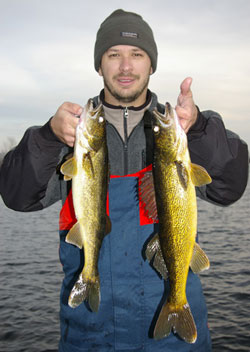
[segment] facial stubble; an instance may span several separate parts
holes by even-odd
[[[121,103],[132,103],[138,99],[147,88],[149,83],[150,75],[149,73],[138,89],[138,90],[134,92],[127,96],[119,94],[119,92],[108,83],[104,76],[103,75],[104,86],[109,92],[113,97]],[[139,79],[139,76],[135,75],[132,75],[133,78],[135,79]],[[113,78],[117,79],[119,76],[119,75]],[[129,75],[127,76],[131,78],[131,76],[131,75]],[[124,78],[124,75],[121,76]]]

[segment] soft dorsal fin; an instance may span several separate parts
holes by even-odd
[[[64,176],[64,178],[66,181],[72,179],[77,173],[77,163],[75,157],[72,157],[63,163],[60,169],[61,172]]]
[[[192,181],[195,186],[200,186],[211,183],[212,181],[211,177],[209,175],[206,170],[202,166],[192,163],[191,164],[191,177]]]
[[[191,260],[190,265],[191,268],[194,273],[198,273],[205,270],[209,269],[210,265],[209,259],[208,258],[204,251],[201,248],[198,243],[195,242],[193,251],[193,255]]]
[[[157,209],[156,200],[155,196],[154,183],[152,171],[148,171],[150,172],[146,172],[140,180],[139,183],[139,198],[142,204],[144,209],[148,216],[150,218],[156,221],[158,220]]]

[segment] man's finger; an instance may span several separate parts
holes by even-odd
[[[65,110],[71,113],[71,114],[80,115],[82,112],[83,108],[78,104],[73,103],[69,102],[64,102],[66,103],[63,103],[61,107]]]
[[[191,112],[187,111],[187,109],[183,108],[182,107],[177,105],[175,108],[177,115],[180,119],[188,119],[190,115],[190,113]]]

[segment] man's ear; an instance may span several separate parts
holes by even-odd
[[[153,74],[153,70],[151,66],[150,73],[151,76]]]
[[[100,66],[98,72],[100,76],[103,76],[101,67]]]

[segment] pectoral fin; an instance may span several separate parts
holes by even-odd
[[[108,215],[106,213],[106,221],[105,234],[109,234],[111,232],[112,226],[111,221]]]
[[[191,166],[191,177],[192,181],[195,186],[200,186],[211,183],[212,181],[211,177],[209,175],[206,170],[202,166],[192,163]]]
[[[63,163],[60,169],[61,172],[64,176],[64,180],[71,180],[73,176],[75,176],[77,173],[77,163],[75,157],[72,157]]]
[[[209,259],[208,258],[204,251],[201,248],[198,243],[195,242],[193,251],[193,255],[191,260],[190,265],[191,268],[194,273],[198,273],[205,270],[209,269],[210,265]]]
[[[183,162],[181,161],[175,161],[176,169],[177,169],[177,173],[179,177],[179,180],[185,190],[187,189],[188,182],[189,178],[188,177],[188,173],[186,168]]]
[[[81,249],[83,248],[83,244],[80,232],[80,225],[77,221],[77,223],[75,223],[68,233],[66,237],[66,242],[74,245],[80,248]]]
[[[90,170],[90,172],[93,178],[94,176],[95,178],[95,175],[93,163],[92,159],[91,152],[87,152],[89,153],[83,154],[82,165],[85,170]]]

